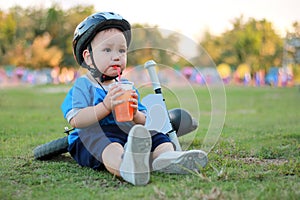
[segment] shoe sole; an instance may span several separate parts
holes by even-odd
[[[169,165],[170,166],[165,167],[162,169],[158,170],[158,171],[166,173],[175,174],[188,174],[192,172],[199,172],[199,166],[204,167],[207,165],[208,161],[207,155],[205,152],[197,150],[191,150],[189,151],[177,158],[177,160]]]
[[[131,161],[133,169],[132,169],[127,173],[131,173],[133,177],[134,183],[134,185],[145,185],[149,182],[150,178],[150,165],[149,163],[151,147],[152,145],[151,136],[145,127],[141,125],[135,125],[130,131],[128,138],[128,143],[126,151],[128,154],[124,154],[124,159],[126,155],[127,157],[131,159]]]

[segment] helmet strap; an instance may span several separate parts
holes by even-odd
[[[92,63],[94,67],[94,68],[89,67],[91,66],[86,65],[87,69],[90,71],[91,75],[95,78],[99,78],[101,82],[102,82],[115,79],[119,76],[113,76],[115,77],[108,76],[104,74],[98,69],[96,65],[93,57],[93,53],[92,48],[90,43],[88,46],[88,50],[90,54]]]

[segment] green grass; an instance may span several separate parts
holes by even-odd
[[[226,88],[226,117],[221,136],[209,155],[209,165],[200,174],[180,175],[171,175],[159,173],[151,173],[151,181],[147,186],[135,187],[113,176],[104,170],[100,172],[80,167],[66,154],[50,161],[37,161],[33,159],[32,150],[39,145],[64,136],[63,127],[67,125],[60,110],[60,105],[68,88],[67,86],[42,86],[34,87],[0,89],[0,152],[1,156],[0,181],[0,199],[163,199],[300,199],[300,91],[296,88],[260,88],[230,87]],[[200,149],[210,121],[210,95],[205,87],[195,87],[194,92],[199,103],[200,113],[200,126],[192,137],[188,135],[180,139],[182,143],[188,143],[190,149]],[[169,108],[179,106],[178,101],[186,101],[184,105],[194,115],[198,114],[189,103],[191,92],[182,88],[170,91],[166,91],[165,96]],[[175,90],[175,95],[180,94],[187,97],[179,100],[173,99]],[[145,95],[147,90],[140,92]]]

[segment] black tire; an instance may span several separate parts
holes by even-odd
[[[38,160],[48,160],[54,157],[64,153],[68,152],[68,136],[65,136],[65,137],[46,143],[37,147],[33,150],[34,158]]]

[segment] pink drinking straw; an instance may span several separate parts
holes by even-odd
[[[118,71],[118,81],[121,81],[121,69],[115,65],[115,66],[112,67]]]

